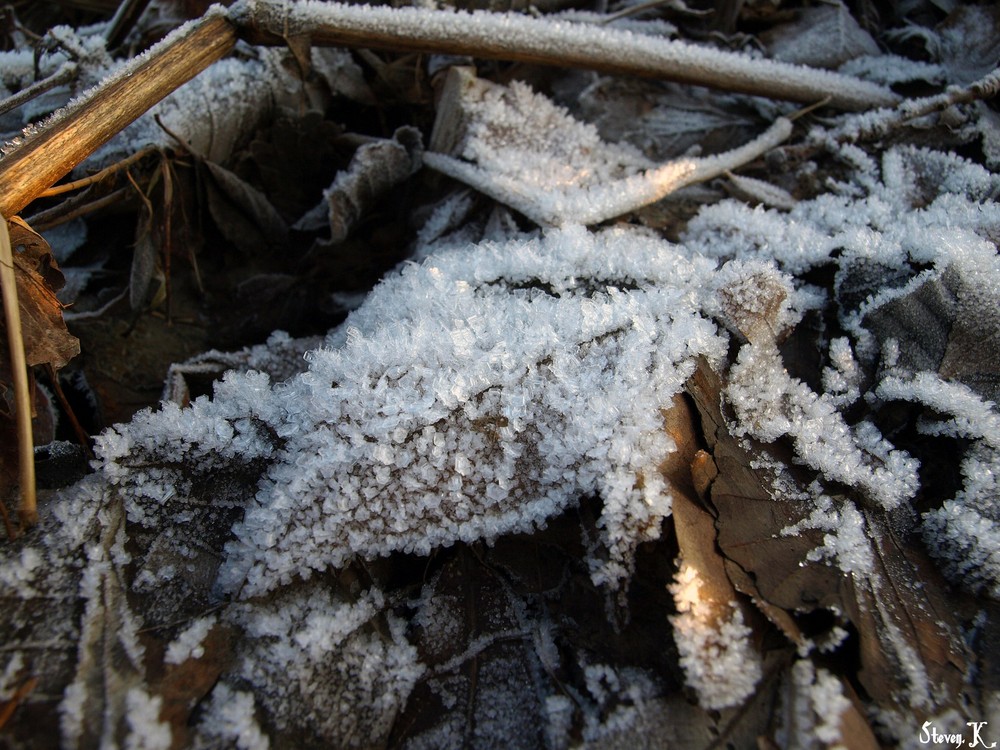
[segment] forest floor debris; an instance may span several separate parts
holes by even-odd
[[[19,449],[12,358],[0,353],[0,492],[12,537],[0,545],[0,747],[331,747],[943,747],[954,739],[1000,741],[1000,510],[996,477],[1000,475],[1000,118],[996,106],[1000,14],[992,6],[913,2],[903,11],[876,3],[608,4],[539,3],[530,13],[255,0],[224,7],[158,0],[90,16],[56,2],[46,11],[15,1],[1,40],[0,209],[8,215],[25,346],[39,497],[37,526],[16,530]]]

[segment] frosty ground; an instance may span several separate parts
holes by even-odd
[[[94,443],[90,469],[42,493],[41,524],[3,545],[0,697],[13,709],[0,738],[9,747],[834,747],[919,746],[922,728],[971,737],[967,721],[993,723],[998,704],[996,597],[1000,596],[998,349],[1000,345],[1000,123],[995,106],[1000,16],[989,7],[749,4],[728,18],[683,5],[554,8],[521,14],[260,1],[206,11],[232,21],[248,40],[111,140],[71,176],[112,168],[72,199],[53,195],[23,212],[68,279],[62,315],[83,353],[47,384],[91,399],[81,418]],[[180,24],[177,6],[153,2],[117,50],[104,46],[113,21],[53,28],[33,52],[28,34],[0,62],[8,93],[76,64],[77,77],[5,116],[7,159],[142,66],[132,54]],[[661,58],[692,72],[669,84],[622,75]],[[491,62],[447,54],[478,38]],[[357,50],[318,46],[332,27]],[[370,52],[358,38],[393,48],[426,53]]]

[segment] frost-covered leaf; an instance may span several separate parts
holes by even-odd
[[[870,307],[863,320],[866,329],[870,330],[881,349],[895,341],[893,370],[915,373],[923,371],[934,372],[951,381],[964,384],[988,400],[1000,403],[1000,312],[992,302],[1000,275],[997,268],[989,268],[988,261],[972,267],[965,263],[950,265],[942,273],[921,275],[899,290],[896,295],[882,294],[884,302]]]
[[[222,352],[214,350],[204,352],[184,362],[171,364],[165,381],[163,400],[170,401],[180,406],[187,406],[196,396],[210,393],[212,384],[230,370],[245,372],[252,370],[266,373],[273,382],[281,382],[307,369],[306,352],[317,348],[322,342],[322,336],[292,339],[284,331],[274,331],[265,343],[236,352]]]
[[[768,604],[794,614],[826,610],[844,618],[842,625],[851,624],[859,634],[862,665],[860,679],[868,692],[882,708],[928,716],[944,708],[961,706],[968,653],[953,614],[948,610],[944,593],[927,569],[928,562],[917,552],[905,549],[880,513],[866,511],[850,498],[820,500],[816,483],[806,486],[798,469],[785,456],[757,444],[742,446],[724,427],[725,419],[712,395],[711,377],[701,370],[691,389],[705,423],[718,474],[710,486],[710,500],[716,509],[719,549],[736,565],[729,570],[738,588],[765,604],[760,609],[795,639],[802,638],[771,613]],[[821,637],[813,633],[818,647],[844,629],[835,624]]]
[[[389,190],[412,176],[422,165],[422,137],[415,128],[405,127],[396,131],[393,138],[368,144],[358,149],[346,171],[339,173],[331,186],[324,193],[324,201],[296,222],[295,229],[306,231],[328,226],[330,231],[330,240],[324,240],[324,244],[337,244],[346,239],[350,231],[363,215],[375,209],[379,201]]]
[[[769,56],[782,61],[823,68],[836,68],[848,60],[864,55],[877,55],[881,52],[876,42],[856,21],[847,7],[841,2],[823,3],[813,7],[801,9],[796,20],[774,27],[761,35],[761,40],[767,48]]]
[[[969,84],[993,71],[1000,62],[1000,11],[993,5],[958,5],[937,30],[939,42],[938,52],[942,64],[948,72],[949,83]]]
[[[88,547],[101,560],[105,559],[101,544],[101,525],[98,518],[100,492],[85,480],[83,484],[75,485],[65,503],[40,503],[40,522],[34,533],[3,544],[0,572],[0,631],[6,634],[4,654],[0,663],[5,680],[23,680],[35,674],[40,681],[15,716],[19,720],[4,728],[5,735],[23,743],[42,742],[55,746],[60,745],[59,706],[65,690],[79,670],[79,646],[84,628],[80,615],[95,590],[96,571],[84,584]],[[83,714],[75,713],[62,721],[75,728],[83,723]],[[100,700],[101,689],[96,685],[94,701]],[[78,693],[76,699],[82,710],[83,695]],[[100,724],[100,716],[90,719]]]
[[[757,119],[744,103],[733,97],[706,95],[702,90],[654,82],[601,77],[581,92],[571,108],[577,117],[595,126],[606,142],[626,142],[640,149],[647,158],[658,161],[679,157],[694,146],[702,153],[718,153],[734,147],[750,139],[759,129]]]
[[[424,671],[415,648],[405,639],[405,622],[391,613],[382,614],[386,604],[382,592],[374,587],[361,593],[354,601],[333,595],[324,584],[291,588],[267,602],[234,607],[230,616],[247,633],[233,677],[253,689],[255,698],[279,737],[296,744],[357,748],[380,747],[385,741],[414,684]]]
[[[628,578],[636,545],[658,535],[658,521],[669,513],[669,494],[656,468],[673,447],[662,429],[661,407],[679,389],[698,354],[718,357],[724,345],[711,323],[699,314],[695,290],[709,267],[676,253],[669,245],[634,232],[611,231],[597,236],[574,229],[551,233],[541,240],[481,246],[474,253],[451,251],[387,279],[311,359],[310,371],[272,390],[263,375],[229,376],[216,390],[216,401],[195,401],[191,410],[149,414],[101,440],[107,478],[122,485],[130,520],[156,528],[174,503],[185,503],[196,477],[214,477],[235,459],[242,466],[269,465],[230,544],[222,587],[246,596],[323,569],[400,550],[425,553],[438,546],[534,528],[584,495],[599,492],[606,504],[603,534],[611,556],[595,566],[595,579],[617,587]],[[258,533],[262,526],[271,529],[266,544]]]

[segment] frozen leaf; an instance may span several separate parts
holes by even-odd
[[[327,586],[311,585],[287,590],[269,602],[234,608],[233,617],[247,633],[236,674],[251,687],[279,734],[302,738],[300,742],[347,748],[380,746],[385,740],[416,681],[426,668],[419,662],[416,649],[404,638],[405,623],[390,613],[381,614],[386,605],[381,591],[373,588],[361,593],[354,602],[332,595]]]
[[[938,51],[941,62],[947,71],[949,83],[966,84],[983,77],[995,69],[1000,59],[1000,11],[993,5],[958,5],[937,30],[939,43]]]
[[[819,4],[815,7],[800,9],[797,20],[772,28],[760,36],[771,57],[778,60],[821,68],[836,68],[846,61],[864,55],[878,55],[880,50],[874,39],[860,27],[846,6],[841,2]]]
[[[793,614],[825,609],[843,615],[859,632],[862,667],[860,678],[868,693],[884,708],[909,711],[926,716],[961,703],[968,653],[939,583],[928,569],[929,561],[899,543],[882,514],[857,508],[861,534],[851,535],[836,516],[828,527],[819,522],[810,499],[815,493],[806,487],[787,458],[753,442],[744,447],[723,427],[725,421],[713,394],[713,376],[702,368],[689,387],[704,420],[718,473],[710,487],[710,499],[717,512],[718,542],[723,555],[736,565],[728,568],[738,587],[758,600]],[[761,607],[781,627],[784,623]],[[790,537],[782,531],[796,526]]]
[[[208,184],[208,206],[217,225],[224,236],[246,252],[254,252],[266,247],[283,246],[287,241],[288,227],[276,210],[262,193],[232,172],[217,164],[207,160],[203,162],[210,177]]]
[[[274,382],[282,382],[308,368],[305,353],[321,345],[322,337],[291,338],[284,331],[274,331],[265,343],[235,352],[222,352],[214,350],[204,352],[184,362],[172,364],[167,374],[162,399],[186,407],[196,396],[211,393],[211,384],[231,370],[242,372],[253,370],[266,373]]]
[[[727,150],[750,139],[758,130],[757,118],[737,98],[705,94],[702,90],[646,81],[601,77],[579,94],[572,110],[581,119],[594,125],[606,142],[626,142],[640,149],[646,157],[658,161],[679,157],[694,146],[702,153],[716,153]]]
[[[324,202],[309,212],[295,225],[295,229],[306,230],[318,229],[324,222],[329,226],[331,237],[325,244],[336,244],[343,241],[362,215],[373,210],[377,203],[390,189],[411,177],[422,165],[422,137],[417,129],[406,127],[398,129],[392,139],[374,142],[358,149],[347,170],[340,173],[328,190],[324,191]]]
[[[551,623],[535,620],[526,602],[467,552],[459,552],[422,588],[413,621],[417,628],[415,644],[428,665],[428,672],[418,684],[407,712],[400,718],[401,734],[397,739],[404,747],[427,748],[498,747],[499,738],[525,748],[545,748],[545,729],[548,719],[545,696],[557,689],[547,672],[559,668],[560,657],[552,640]]]
[[[882,293],[882,304],[870,305],[862,324],[871,332],[881,348],[891,340],[896,342],[893,369],[899,372],[935,372],[947,379],[968,386],[986,399],[1000,402],[1000,313],[992,302],[995,298],[998,270],[985,264],[958,263],[947,267],[943,273],[921,275],[892,295]]]
[[[64,283],[64,278],[46,241],[18,218],[9,221],[9,228],[26,361],[28,367],[48,363],[58,370],[80,352],[79,341],[68,332],[62,314],[63,306],[55,296]],[[9,366],[9,351],[6,341],[6,329],[3,325],[3,342],[0,346],[0,380],[10,383]]]
[[[709,269],[675,254],[669,245],[632,232],[589,233],[576,229],[550,233],[542,240],[480,246],[474,254],[453,250],[389,278],[311,360],[310,371],[272,390],[263,375],[229,376],[216,389],[216,401],[196,401],[190,410],[147,414],[101,440],[108,478],[125,484],[130,518],[155,528],[173,503],[185,503],[194,477],[219,477],[220,467],[269,465],[230,546],[224,586],[245,595],[360,557],[376,557],[397,550],[426,552],[438,546],[533,528],[585,494],[598,492],[608,505],[602,536],[610,543],[611,557],[596,567],[595,576],[615,587],[628,578],[634,544],[658,534],[658,519],[669,513],[669,494],[656,468],[673,447],[662,429],[660,409],[679,388],[698,352],[717,356],[722,344],[711,323],[699,315],[687,288]],[[275,534],[264,546],[257,531],[263,523]],[[302,507],[303,513],[275,513],[278,507]],[[145,469],[167,464],[185,472]],[[317,457],[303,465],[300,455]]]
[[[99,561],[104,559],[101,547],[101,524],[97,518],[102,496],[99,490],[85,480],[61,500],[39,504],[40,522],[36,532],[3,545],[0,574],[0,630],[6,634],[4,658],[0,665],[11,668],[10,674],[37,675],[40,681],[4,730],[6,737],[27,744],[68,745],[60,740],[60,706],[64,691],[78,672],[82,631],[81,614],[94,587],[92,580],[83,588],[88,549],[92,548]],[[62,721],[68,728],[81,725],[84,717],[75,711]],[[102,689],[99,681],[94,687],[96,701]],[[83,696],[78,693],[77,700],[81,711]],[[91,718],[100,723],[100,716]]]

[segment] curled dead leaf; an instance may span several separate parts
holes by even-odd
[[[62,315],[64,307],[55,295],[66,282],[47,242],[20,219],[15,217],[8,222],[12,247],[26,362],[29,367],[47,363],[59,370],[80,352],[79,340],[68,332]],[[10,382],[10,368],[5,325],[0,321],[0,333],[4,343],[0,347],[0,381]]]

